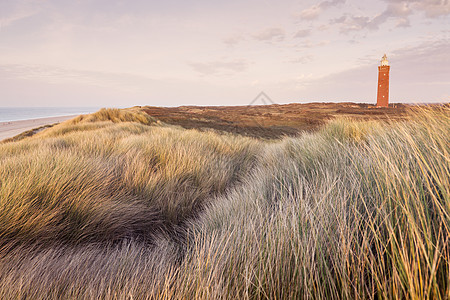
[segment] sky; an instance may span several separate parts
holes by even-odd
[[[390,101],[408,103],[450,102],[450,0],[444,0],[335,0],[313,1],[275,0],[157,0],[0,0],[0,107],[61,106],[129,107],[136,105],[172,106],[189,105],[248,105],[263,90],[275,103],[336,102],[355,102],[376,103],[378,67],[382,56],[386,53],[390,63]]]

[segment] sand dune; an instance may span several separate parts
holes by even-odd
[[[58,123],[72,118],[77,115],[72,115],[70,116],[63,116],[43,118],[16,121],[4,122],[0,122],[0,141],[4,139],[13,137],[23,132],[42,126],[50,124]]]

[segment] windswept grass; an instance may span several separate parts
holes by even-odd
[[[340,119],[331,122],[318,132],[273,142],[180,129],[127,117],[125,122],[115,122],[103,113],[89,117],[93,122],[74,121],[61,124],[22,141],[0,145],[0,298],[173,299],[300,299],[373,299],[377,298],[450,299],[450,116],[448,108],[417,111],[410,121],[386,124],[374,121],[362,122]]]
[[[66,124],[74,124],[94,122],[99,122],[110,121],[114,123],[127,122],[135,122],[140,123],[145,125],[149,125],[157,121],[156,120],[138,108],[118,109],[108,109],[104,108],[93,114],[81,115],[73,119],[66,121]]]
[[[236,183],[254,164],[259,146],[258,142],[250,139],[204,134],[195,131],[185,132],[179,129],[149,126],[138,123],[117,123],[100,122],[89,125],[89,130],[78,130],[77,126],[86,129],[85,124],[73,121],[58,125],[26,141],[1,145],[0,174],[1,181],[0,200],[0,229],[2,245],[13,242],[28,243],[60,243],[115,242],[131,238],[151,240],[156,233],[174,229],[196,213],[208,198],[224,192],[226,188]]]

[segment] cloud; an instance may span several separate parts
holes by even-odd
[[[448,15],[450,14],[450,1],[446,0],[426,0],[422,1],[414,0],[384,0],[388,3],[384,11],[372,17],[347,14],[335,19],[331,20],[331,23],[336,24],[340,24],[340,32],[347,33],[351,31],[370,30],[378,30],[380,26],[390,20],[396,20],[396,27],[410,27],[410,22],[409,17],[416,12],[424,12],[425,16],[429,18],[433,18]]]
[[[230,46],[234,46],[238,44],[239,43],[244,40],[244,37],[241,35],[233,35],[224,39],[223,41],[226,45]]]
[[[300,12],[299,17],[304,20],[312,20],[317,18],[320,14],[322,10],[323,9],[319,6],[321,5],[314,5]]]
[[[274,27],[275,28],[269,28],[262,31],[252,36],[257,40],[262,41],[283,41],[285,38],[285,32],[282,28],[278,28]]]
[[[40,12],[41,9],[36,1],[25,1],[13,1],[7,2],[7,1],[0,3],[0,29],[10,26],[14,23],[32,16]]]
[[[135,105],[147,105],[166,106],[194,104],[201,105],[226,103],[233,104],[246,104],[249,98],[245,96],[248,91],[244,89],[245,85],[235,85],[223,84],[224,80],[219,79],[219,83],[211,81],[205,84],[204,80],[197,80],[191,76],[187,78],[166,77],[154,78],[129,73],[111,72],[103,72],[88,70],[80,70],[42,65],[8,64],[0,64],[0,106],[94,106],[115,107],[119,106],[128,107]],[[251,97],[255,91],[252,89]]]
[[[410,23],[408,18],[399,18],[397,22],[396,27],[410,27]]]
[[[345,2],[345,0],[334,0],[330,1],[323,1],[319,3],[301,11],[298,16],[303,20],[313,20],[317,18],[318,18],[322,11],[330,7],[336,6]]]
[[[410,26],[408,17],[413,13],[408,3],[402,2],[388,4],[388,5],[383,12],[371,17],[364,16],[344,15],[338,18],[331,20],[331,23],[336,24],[340,24],[340,32],[347,33],[351,31],[370,30],[378,30],[380,26],[386,22],[390,19],[397,19],[397,27],[406,27]]]
[[[319,5],[323,8],[327,8],[337,6],[337,5],[345,3],[346,0],[333,0],[331,1],[322,1]]]
[[[232,61],[216,61],[204,63],[188,63],[194,70],[202,75],[227,75],[231,73],[246,71],[248,64],[245,60],[234,60]]]
[[[372,18],[364,16],[356,16],[344,15],[339,18],[333,19],[330,22],[333,24],[339,24],[341,33],[347,33],[353,31],[358,31],[366,29],[369,30],[377,30],[383,18],[379,15]]]
[[[309,62],[313,61],[314,57],[313,55],[303,55],[305,56],[298,57],[294,59],[287,61],[288,63],[301,64],[309,63]]]
[[[294,36],[296,38],[303,38],[309,36],[311,34],[311,30],[307,29],[303,29],[298,31],[297,32]]]
[[[404,47],[393,51],[393,55],[399,57],[404,61],[413,62],[417,64],[421,64],[433,66],[439,66],[436,71],[441,69],[446,71],[445,74],[450,76],[450,56],[448,50],[450,47],[450,39],[441,39],[437,41],[428,41],[416,46]],[[450,78],[449,76],[444,78]]]
[[[145,77],[131,74],[121,73],[112,73],[95,71],[64,68],[51,66],[41,65],[11,64],[0,64],[0,79],[15,79],[35,81],[57,85],[70,83],[101,87],[106,88],[112,88],[116,90],[131,92],[138,90],[142,86],[147,85],[155,80]]]
[[[426,17],[433,18],[448,15],[450,14],[450,1],[446,0],[384,0],[391,5],[403,5],[410,6],[414,11],[424,12]]]
[[[324,46],[329,44],[331,42],[328,40],[324,40],[316,42],[310,41],[312,40],[307,39],[307,40],[302,41],[302,43],[298,45],[297,46],[297,47],[302,48],[308,48],[306,49],[312,48]]]
[[[450,14],[450,1],[446,0],[427,0],[423,1],[415,1],[415,4],[419,10],[421,10],[425,11],[425,15],[430,18],[445,16]]]

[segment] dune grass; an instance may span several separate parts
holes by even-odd
[[[444,109],[417,110],[410,121],[390,123],[362,122],[340,119],[331,122],[318,132],[272,142],[166,126],[133,111],[126,112],[127,117],[120,117],[124,112],[112,110],[65,122],[22,141],[0,145],[0,298],[152,299],[377,299],[381,298],[450,299],[450,110]]]
[[[134,122],[149,125],[157,121],[149,115],[144,112],[137,107],[125,109],[103,108],[95,113],[90,114],[86,115],[81,115],[68,121],[64,124],[72,124],[89,123],[105,121],[109,121],[114,123],[129,122]]]

